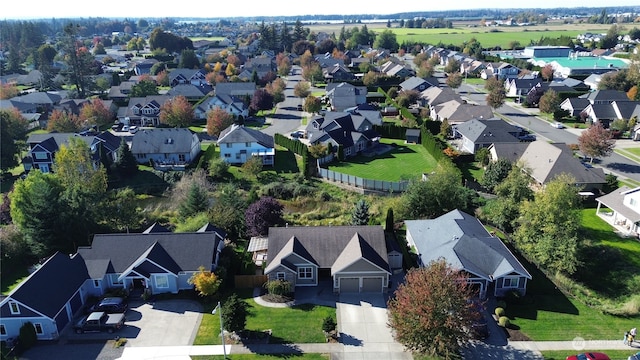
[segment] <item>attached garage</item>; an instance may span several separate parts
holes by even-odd
[[[361,292],[368,292],[381,293],[383,290],[383,278],[381,277],[374,277],[372,278],[362,278],[362,287]]]
[[[60,312],[55,318],[56,326],[58,330],[59,334],[69,322],[69,317],[68,317],[66,309],[63,308]]]
[[[340,293],[357,292],[359,292],[359,284],[360,278],[340,278],[339,281],[339,288]]]

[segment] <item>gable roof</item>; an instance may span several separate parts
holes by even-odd
[[[94,236],[91,246],[78,248],[78,252],[86,261],[109,260],[114,273],[123,273],[141,264],[147,259],[151,260],[169,271],[176,274],[180,271],[197,271],[200,266],[210,269],[214,262],[214,258],[219,240],[214,233],[206,232],[180,233],[162,233],[110,234],[98,234]]]
[[[215,95],[227,95],[242,96],[246,95],[253,96],[256,89],[256,84],[252,82],[230,82],[226,83],[217,83],[215,87]]]
[[[519,142],[515,135],[519,132],[519,129],[512,125],[500,119],[488,120],[483,120],[473,119],[471,120],[455,126],[454,127],[456,131],[466,138],[475,143],[496,143]]]
[[[616,90],[598,90],[579,96],[589,100],[592,104],[595,102],[610,102],[618,100],[619,101],[628,101],[629,99],[625,92]]]
[[[276,268],[279,261],[291,253],[295,253],[322,268],[334,270],[334,264],[336,270],[361,258],[366,259],[384,270],[389,272],[389,266],[386,260],[387,254],[384,231],[381,226],[318,226],[316,227],[275,227],[269,228],[269,242],[267,258],[269,264],[265,270],[265,274]]]
[[[39,268],[13,290],[7,297],[13,299],[53,319],[55,316],[89,277],[83,258],[77,254],[72,256],[66,255],[60,252],[56,252]]]
[[[565,143],[556,143],[552,144],[542,141],[534,141],[529,143],[519,160],[524,163],[526,167],[531,168],[531,176],[541,184],[545,184],[553,179],[563,173],[569,174],[575,178],[577,184],[602,184],[606,182],[604,171],[600,168],[588,167],[581,163],[579,159],[575,158],[572,152]]]
[[[626,186],[623,186],[605,195],[597,198],[596,197],[596,201],[600,202],[609,208],[619,213],[627,219],[634,223],[640,221],[640,212],[633,209],[625,204],[624,201],[625,196],[631,193],[635,192],[640,191],[640,186],[632,189]]]
[[[143,129],[135,133],[132,140],[131,151],[134,154],[159,154],[166,153],[170,154],[183,153],[190,153],[193,146],[194,141],[199,142],[197,135],[190,130],[185,128],[156,128],[154,129]]]
[[[253,129],[244,127],[243,125],[234,124],[220,132],[218,143],[237,143],[256,142],[266,148],[274,148],[274,141],[273,137],[260,131]]]
[[[477,218],[456,209],[435,219],[425,220],[405,220],[407,231],[411,236],[419,253],[419,257],[424,265],[443,257],[453,267],[467,271],[485,279],[492,281],[496,278],[514,272],[531,279],[531,275],[504,244],[499,238],[491,236]]]

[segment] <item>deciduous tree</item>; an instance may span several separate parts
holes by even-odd
[[[494,187],[501,183],[508,175],[512,168],[512,164],[508,159],[504,158],[500,158],[496,161],[490,162],[487,166],[482,179],[482,185],[490,191],[493,191]]]
[[[47,130],[61,132],[66,133],[75,132],[79,131],[82,127],[82,123],[77,115],[65,111],[61,111],[56,109],[52,111],[47,122]]]
[[[207,134],[215,136],[219,136],[222,130],[226,129],[234,123],[234,117],[230,114],[224,110],[216,107],[207,113]]]
[[[273,109],[273,96],[263,89],[257,89],[254,93],[251,102],[250,106],[253,111],[268,110]]]
[[[458,359],[461,344],[466,343],[470,335],[467,330],[477,318],[478,314],[474,309],[471,300],[474,295],[472,288],[463,272],[448,265],[445,260],[441,259],[430,263],[425,267],[411,269],[406,275],[404,283],[401,283],[388,304],[389,320],[389,325],[394,331],[394,337],[409,350],[422,354],[442,357],[446,359]]]
[[[494,109],[496,109],[500,107],[504,104],[506,98],[506,94],[504,89],[502,86],[498,86],[489,92],[489,93],[486,97],[487,106],[488,105]]]
[[[447,78],[446,83],[450,88],[455,89],[459,88],[461,86],[463,78],[460,72],[456,72],[449,74]]]
[[[176,127],[188,127],[191,123],[194,117],[194,113],[193,108],[186,98],[183,96],[176,96],[176,97],[167,101],[161,106],[159,119],[161,123]]]
[[[317,113],[322,109],[322,104],[320,99],[312,95],[310,95],[306,97],[304,104],[304,110],[307,112],[312,114]]]
[[[247,235],[252,236],[256,236],[267,235],[269,227],[280,226],[284,225],[283,212],[284,206],[274,198],[270,197],[262,197],[257,201],[251,204],[247,209],[245,213],[245,220],[247,231]]]
[[[586,156],[591,157],[590,162],[593,162],[593,159],[596,158],[608,156],[612,153],[615,146],[615,141],[612,137],[611,132],[606,129],[599,123],[597,123],[585,131],[584,130],[578,138],[578,143],[580,151]]]
[[[221,281],[215,273],[211,271],[207,270],[201,265],[198,272],[193,274],[188,280],[188,283],[194,285],[195,288],[199,295],[204,297],[211,296],[217,293],[221,283]]]
[[[0,174],[20,164],[18,156],[23,147],[28,125],[27,121],[16,109],[10,110],[4,109],[0,109]]]
[[[262,170],[263,166],[263,162],[261,157],[256,156],[252,156],[246,160],[244,164],[241,165],[242,170],[252,176],[257,176]]]
[[[112,123],[114,119],[114,113],[106,107],[101,99],[96,98],[91,100],[90,102],[82,106],[79,117],[81,121],[85,122],[85,120],[89,124],[94,124],[103,127],[107,125]]]
[[[146,80],[142,80],[137,83],[131,87],[131,97],[144,97],[150,95],[158,95],[158,90],[155,81],[150,79]]]
[[[299,82],[298,82],[294,88],[294,95],[301,98],[304,98],[310,95],[310,86],[309,82],[303,81]]]
[[[546,113],[553,113],[560,108],[560,98],[557,92],[552,89],[548,89],[540,99],[539,106],[540,111]]]

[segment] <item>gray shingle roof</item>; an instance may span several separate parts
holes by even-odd
[[[218,139],[218,143],[235,143],[256,142],[265,147],[266,148],[274,148],[274,141],[273,137],[260,131],[253,129],[244,127],[243,125],[233,124],[233,125],[223,130],[220,134]]]
[[[520,131],[514,126],[500,119],[490,120],[483,120],[473,119],[462,124],[456,125],[454,126],[455,130],[466,138],[476,143],[500,143],[519,142],[515,135]]]
[[[293,252],[306,258],[311,262],[317,264],[320,268],[331,269],[336,262],[343,265],[349,262],[353,262],[361,258],[365,258],[388,272],[389,268],[387,261],[387,252],[384,232],[381,226],[318,226],[316,227],[273,227],[269,229],[269,247],[267,256],[269,264],[265,272],[276,267],[278,260]]]
[[[406,220],[407,233],[411,235],[423,264],[443,258],[453,267],[465,270],[483,278],[490,280],[515,272],[530,279],[532,277],[499,238],[490,235],[477,218],[459,210],[454,210],[435,219],[427,220]]]
[[[632,209],[624,204],[624,196],[630,192],[635,192],[640,190],[640,188],[636,188],[632,189],[626,186],[624,186],[615,190],[610,193],[595,199],[599,202],[603,204],[607,207],[619,213],[630,221],[635,223],[640,221],[640,213]]]
[[[144,129],[139,131],[133,136],[131,150],[132,154],[158,154],[167,153],[171,154],[182,153],[191,153],[193,141],[198,138],[191,130],[183,128],[158,128],[156,129]]]

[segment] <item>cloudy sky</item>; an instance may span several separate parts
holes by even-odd
[[[0,8],[0,19],[9,19],[100,17],[112,18],[117,17],[146,18],[169,17],[202,17],[207,18],[249,16],[282,16],[336,14],[386,14],[390,12],[400,12],[469,9],[481,7],[487,8],[524,7],[535,6],[539,8],[589,6],[597,6],[594,2],[579,0],[538,0],[534,2],[515,2],[492,0],[482,2],[467,0],[448,1],[404,0],[398,3],[398,8],[388,6],[389,2],[378,0],[369,1],[359,0],[346,1],[342,0],[258,0],[190,2],[184,3],[166,0],[138,0],[131,2],[124,1],[48,0],[32,0],[24,2],[16,1],[4,1]],[[606,2],[606,6],[629,6],[640,5],[640,0],[611,0]]]

